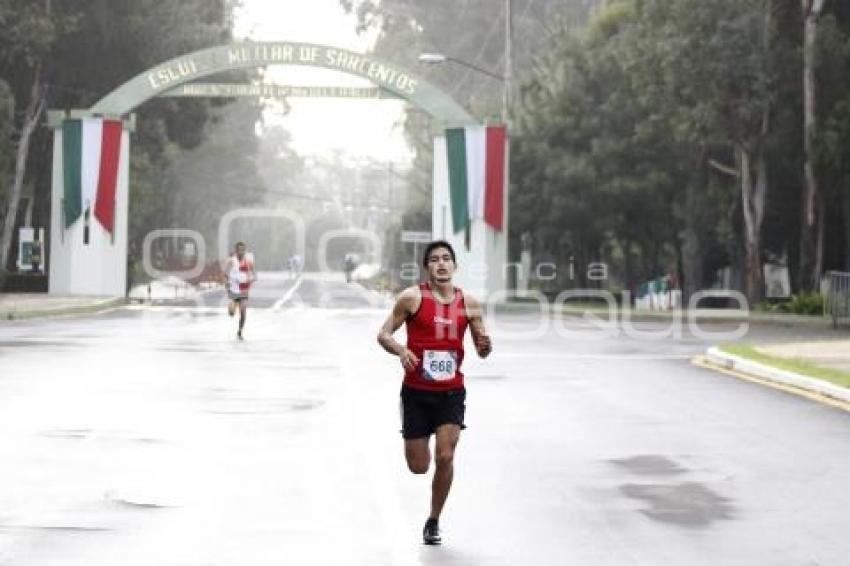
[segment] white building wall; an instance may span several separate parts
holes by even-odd
[[[55,295],[70,295],[71,283],[70,273],[71,257],[68,239],[70,234],[65,232],[62,223],[63,216],[62,211],[64,184],[62,173],[62,151],[63,137],[61,129],[54,129],[53,150],[53,167],[52,180],[50,245],[48,251],[49,280],[48,278],[49,293]]]

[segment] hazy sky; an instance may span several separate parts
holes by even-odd
[[[271,108],[265,113],[268,123],[281,123],[292,133],[295,150],[304,155],[326,153],[338,148],[355,157],[373,157],[380,160],[405,161],[410,159],[411,153],[403,138],[403,103],[399,101],[291,98],[292,112],[285,116]],[[332,45],[357,51],[365,51],[374,40],[374,36],[358,36],[355,29],[355,18],[346,14],[337,0],[243,0],[243,7],[236,13],[235,37],[262,40],[295,41]],[[270,68],[266,81],[280,84],[359,86],[371,86],[369,82],[353,76],[324,69],[290,66],[276,66]]]

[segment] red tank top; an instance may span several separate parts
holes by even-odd
[[[422,297],[419,309],[406,320],[407,346],[420,360],[415,370],[405,372],[404,384],[412,388],[430,391],[443,391],[460,389],[464,386],[463,375],[460,370],[464,355],[463,341],[468,322],[463,294],[460,289],[455,288],[453,300],[450,304],[442,304],[434,298],[428,283],[423,283],[419,286]]]
[[[246,253],[241,260],[234,254],[232,257],[237,267],[238,271],[245,274],[245,281],[239,281],[239,289],[241,293],[247,293],[250,289],[251,285],[250,276],[250,272],[252,271],[253,267],[252,263]]]

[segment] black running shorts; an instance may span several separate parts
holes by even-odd
[[[449,391],[435,392],[414,389],[403,385],[401,390],[400,408],[402,423],[402,434],[405,439],[427,438],[436,431],[438,426],[446,424],[455,424],[464,429],[465,402],[466,392],[463,388]]]

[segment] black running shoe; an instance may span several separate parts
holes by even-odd
[[[441,538],[440,531],[437,519],[429,518],[426,522],[423,531],[423,539],[425,544],[432,545],[436,545],[441,544]]]

